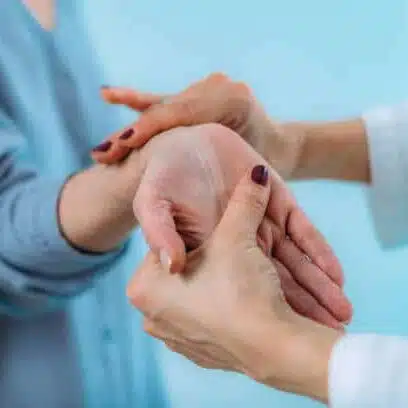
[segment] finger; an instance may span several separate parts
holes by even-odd
[[[133,126],[134,132],[132,136],[127,138],[120,138],[119,141],[122,145],[134,148],[142,146],[154,136],[158,134],[176,127],[203,124],[208,122],[206,114],[197,109],[191,101],[187,100],[183,101],[177,101],[167,104],[155,104],[149,109],[142,113],[135,125]]]
[[[164,95],[155,94],[151,93],[144,93],[136,91],[130,88],[122,87],[107,87],[105,86],[101,88],[101,95],[103,99],[107,102],[111,104],[117,104],[124,105],[134,110],[141,112],[149,108],[154,104],[160,103],[164,99]]]
[[[92,150],[91,155],[92,159],[97,162],[101,164],[106,164],[108,165],[118,163],[125,159],[130,153],[132,149],[128,148],[129,147],[122,146],[115,142],[107,141],[106,143],[110,143],[110,147],[105,150],[98,150],[98,147]]]
[[[224,238],[228,237],[234,241],[243,237],[256,241],[257,232],[263,220],[269,199],[270,185],[269,180],[268,169],[262,165],[254,167],[250,173],[246,173],[237,185],[230,199],[226,210],[217,228],[217,233]]]
[[[118,143],[118,138],[124,135],[129,135],[133,133],[132,127],[128,127],[115,133],[108,138],[96,147],[92,149],[91,153],[91,157],[97,162],[103,164],[112,164],[117,163],[123,160],[128,156],[132,149],[126,146],[124,146]]]
[[[340,286],[344,286],[344,275],[339,261],[321,233],[315,228],[301,209],[297,208],[290,213],[287,224],[287,233],[300,249],[309,256],[314,263],[322,270],[335,282]]]
[[[186,258],[186,252],[184,243],[177,231],[172,212],[172,203],[161,198],[159,194],[148,185],[142,183],[135,198],[133,205],[134,212],[145,236],[147,242],[152,250],[159,254],[163,266],[173,273],[180,272],[184,269]]]
[[[317,322],[336,329],[340,329],[344,326],[333,316],[309,293],[295,281],[288,270],[279,261],[274,260],[279,277],[281,281],[282,289],[286,299],[290,306],[298,313]]]
[[[345,322],[349,321],[352,315],[352,307],[345,295],[341,287],[337,284],[306,255],[298,248],[294,242],[289,239],[284,239],[275,245],[274,250],[274,256],[290,271],[293,278],[296,282],[315,298],[317,302],[321,305],[332,315],[341,322]]]

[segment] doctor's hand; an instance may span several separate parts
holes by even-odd
[[[286,268],[275,258],[269,259],[258,247],[256,236],[268,206],[273,181],[258,178],[267,168],[255,167],[250,176],[246,173],[239,183],[218,226],[206,242],[188,255],[185,274],[170,274],[156,255],[150,252],[128,286],[128,295],[132,302],[145,316],[145,330],[153,336],[165,342],[170,349],[182,354],[202,367],[240,372],[273,387],[327,401],[328,363],[333,346],[342,333],[319,325],[296,314],[286,302],[279,277]]]
[[[135,157],[142,169],[139,176],[140,182],[134,201],[134,212],[151,249],[159,254],[173,272],[181,272],[185,264],[186,250],[195,249],[207,240],[220,220],[235,187],[245,172],[258,163],[266,164],[255,151],[232,131],[220,125],[213,124],[173,129],[152,139]],[[259,227],[258,242],[266,254],[270,254],[286,268],[279,269],[285,296],[292,307],[300,313],[322,323],[335,327],[351,318],[352,309],[342,289],[343,277],[339,262],[322,236],[310,222],[281,178],[269,168],[269,179],[272,190],[265,218]]]
[[[104,87],[101,92],[103,97],[108,103],[125,105],[141,113],[139,118],[132,127],[110,139],[114,147],[108,151],[95,156],[99,162],[110,163],[121,160],[131,149],[140,147],[150,139],[160,132],[179,126],[185,126],[209,123],[219,123],[233,130],[248,142],[283,178],[289,178],[297,166],[303,147],[304,134],[298,127],[288,126],[283,126],[270,119],[249,88],[243,83],[233,81],[223,74],[214,74],[194,84],[178,94],[166,96],[139,92],[126,88]]]

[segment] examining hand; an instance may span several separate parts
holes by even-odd
[[[215,124],[173,129],[152,139],[137,155],[141,167],[140,182],[134,202],[134,211],[150,246],[157,253],[162,252],[164,262],[171,262],[171,270],[182,271],[185,263],[185,249],[195,249],[208,239],[221,218],[232,192],[244,173],[258,163],[266,164],[255,151],[232,131],[222,126]],[[269,177],[272,191],[265,218],[259,230],[263,249],[285,267],[279,269],[285,296],[292,307],[300,313],[330,326],[339,327],[340,323],[351,319],[351,306],[345,297],[342,288],[343,275],[339,263],[324,239],[309,221],[280,177],[269,168]]]
[[[237,187],[219,224],[209,239],[198,249],[188,254],[185,274],[169,274],[156,255],[149,253],[128,287],[128,294],[132,302],[145,316],[145,331],[164,341],[169,348],[182,354],[203,367],[235,371],[247,374],[257,380],[274,387],[327,401],[328,375],[328,362],[333,345],[342,334],[333,330],[318,325],[297,315],[286,303],[278,273],[285,267],[278,261],[269,259],[259,248],[256,239],[257,231],[266,211],[274,181],[270,177],[266,185],[259,184],[259,167],[252,170],[252,182],[246,174]]]
[[[106,101],[115,104],[122,104],[141,112],[141,116],[132,127],[122,134],[118,134],[111,138],[112,147],[109,151],[96,153],[95,157],[99,162],[112,163],[121,160],[128,152],[130,148],[138,148],[160,132],[176,127],[209,123],[219,123],[235,131],[249,143],[284,178],[289,178],[297,164],[303,145],[303,132],[296,128],[288,128],[281,126],[276,122],[272,122],[248,87],[243,83],[234,82],[222,74],[213,74],[201,81],[194,84],[179,94],[165,97],[158,95],[138,92],[130,89],[122,88],[106,87],[102,89],[102,95]]]

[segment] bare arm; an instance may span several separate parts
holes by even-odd
[[[298,129],[304,133],[304,138],[302,152],[299,158],[298,163],[292,176],[293,179],[307,179],[318,178],[335,179],[368,183],[371,182],[368,145],[366,132],[364,124],[361,119],[339,122],[305,123],[292,123],[285,125],[289,133],[294,129]]]
[[[134,151],[131,156],[123,164],[109,166],[96,165],[72,177],[65,185],[60,196],[59,209],[59,220],[63,235],[74,246],[85,251],[104,252],[114,249],[119,246],[136,225],[136,221],[132,209],[132,202],[138,186],[141,169],[138,151]]]

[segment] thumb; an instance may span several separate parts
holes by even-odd
[[[186,260],[186,252],[184,243],[177,231],[172,212],[172,206],[170,202],[159,197],[150,189],[141,187],[134,200],[133,207],[135,215],[141,227],[146,240],[151,250],[157,254],[160,258],[161,264],[172,273],[180,273],[184,268]]]
[[[257,236],[257,232],[264,218],[270,195],[270,187],[268,169],[265,165],[259,165],[254,167],[250,173],[245,175],[237,185],[233,194],[230,199],[227,207],[217,229],[217,235],[222,235],[224,240],[226,239],[235,241],[244,238],[253,239],[256,243]]]

